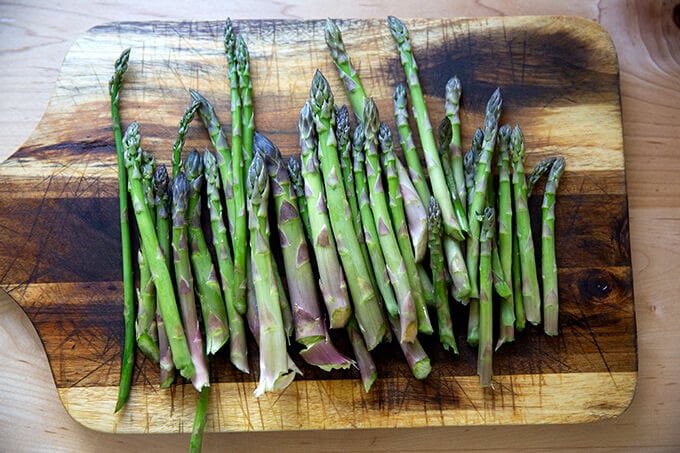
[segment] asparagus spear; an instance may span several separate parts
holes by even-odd
[[[357,117],[361,117],[366,96],[363,86],[351,62],[343,42],[340,29],[329,17],[326,22],[325,35],[325,40],[329,48],[331,55],[338,70],[339,75],[346,89],[353,110]]]
[[[545,190],[542,206],[542,266],[543,300],[544,330],[547,335],[558,335],[558,306],[559,302],[558,289],[558,276],[555,252],[555,200],[560,178],[564,170],[565,162],[564,158],[560,157],[555,160],[551,168]]]
[[[321,289],[329,318],[330,328],[338,328],[346,325],[351,313],[343,269],[338,258],[336,244],[331,229],[328,211],[323,189],[323,185],[315,152],[318,142],[315,133],[313,115],[310,103],[306,102],[301,111],[298,125],[300,136],[300,141],[302,164],[302,175],[304,179],[304,189],[307,206],[313,208],[308,210],[312,242],[318,268]]]
[[[332,344],[326,328],[321,308],[318,303],[316,286],[307,243],[297,207],[294,191],[291,186],[289,176],[279,149],[264,135],[255,132],[254,141],[254,150],[265,155],[270,179],[270,190],[274,201],[283,262],[293,315],[296,341],[306,347],[300,353],[301,357],[309,363],[328,371],[332,369],[347,368],[353,364],[351,360],[340,353]]]
[[[439,338],[442,345],[446,350],[452,349],[454,353],[458,354],[458,350],[453,330],[453,326],[448,298],[447,286],[444,263],[441,236],[441,212],[435,198],[431,197],[429,205],[428,216],[430,255],[430,264],[434,289],[434,296],[437,313]]]
[[[525,311],[526,320],[535,325],[541,322],[541,298],[538,281],[534,250],[534,245],[529,214],[526,181],[524,173],[524,158],[525,154],[524,137],[518,124],[514,129],[511,136],[511,148],[513,172],[513,191],[515,207],[516,224],[521,266],[523,307]]]
[[[235,367],[245,373],[249,373],[247,342],[243,317],[238,311],[234,302],[233,285],[233,258],[227,236],[227,230],[223,220],[223,213],[220,195],[220,181],[218,177],[217,160],[215,155],[207,149],[203,155],[203,163],[208,206],[210,215],[212,240],[217,260],[217,267],[219,272],[222,291],[225,303],[228,324],[230,335],[230,360]]]
[[[474,188],[475,184],[474,182],[476,174],[476,166],[481,150],[484,137],[483,131],[478,127],[473,137],[471,147],[464,157],[464,171],[466,184],[467,198],[467,208],[468,214],[471,207],[474,196]]]
[[[125,329],[124,343],[119,386],[117,401],[114,412],[118,412],[126,404],[130,391],[134,361],[135,337],[134,301],[134,283],[131,240],[128,213],[127,177],[118,104],[123,77],[128,67],[130,48],[123,51],[114,64],[114,72],[108,83],[112,122],[112,126],[117,155],[119,188],[119,207],[122,259],[122,270],[124,294],[123,301],[123,314]]]
[[[379,127],[379,119],[377,107],[370,97],[365,105],[363,119],[365,138],[364,145],[366,161],[366,175],[370,200],[370,209],[376,227],[376,231],[385,261],[388,274],[394,290],[398,305],[400,331],[398,335],[399,343],[412,342],[416,338],[418,326],[415,297],[413,293],[404,258],[401,254],[399,245],[396,239],[381,178],[381,167],[379,161],[377,134]]]
[[[509,148],[510,142],[511,128],[508,124],[499,128],[497,143],[498,147],[498,205],[498,239],[497,243],[499,260],[505,282],[510,284],[512,289],[513,278],[512,273],[513,249],[513,218],[511,177]],[[515,310],[513,294],[511,290],[510,296],[501,298],[500,307],[499,337],[496,347],[497,350],[503,343],[514,341]]]
[[[184,333],[177,308],[172,280],[156,235],[150,212],[144,201],[139,164],[141,158],[139,150],[140,135],[138,124],[133,121],[127,128],[123,142],[123,147],[128,176],[129,191],[140,235],[143,252],[148,259],[153,278],[156,285],[156,290],[159,295],[161,313],[166,327],[175,365],[183,377],[190,378],[194,375],[195,368],[192,364],[186,337]]]
[[[245,299],[247,282],[246,277],[247,236],[248,230],[246,220],[246,199],[244,191],[244,180],[245,172],[248,167],[244,167],[244,156],[242,144],[241,125],[242,116],[236,56],[236,39],[230,19],[225,22],[224,38],[225,52],[228,59],[231,101],[232,135],[232,153],[231,157],[232,171],[233,205],[233,221],[234,229],[232,233],[232,242],[234,254],[234,299],[237,307],[242,307],[241,305]]]
[[[515,317],[515,329],[518,331],[522,331],[525,327],[526,317],[524,307],[522,294],[523,286],[522,282],[520,250],[519,249],[519,240],[517,234],[513,234],[513,258],[512,267],[513,289],[513,293]]]
[[[172,212],[173,221],[172,240],[173,258],[177,291],[180,310],[191,356],[191,360],[195,371],[191,377],[192,384],[198,391],[209,385],[209,373],[207,365],[203,340],[200,329],[194,293],[194,279],[191,267],[189,244],[189,239],[187,215],[189,186],[184,172],[180,171],[173,181]]]
[[[173,265],[172,261],[171,238],[172,235],[170,219],[171,215],[170,194],[170,181],[166,165],[163,164],[156,167],[153,183],[155,196],[156,216],[156,231],[165,262],[170,271]],[[169,387],[175,379],[175,369],[172,359],[172,355],[165,326],[161,314],[159,306],[160,302],[158,293],[156,293],[156,318],[159,346],[160,379],[161,383],[160,387],[165,388]]]
[[[459,114],[461,91],[461,83],[458,77],[454,75],[447,83],[445,89],[445,112],[451,126],[452,131],[452,135],[449,147],[450,159],[456,186],[458,190],[458,199],[462,201],[466,200],[465,171],[464,173],[461,137],[460,118]],[[465,210],[467,205],[463,202],[462,206]]]
[[[206,331],[206,348],[208,354],[215,354],[227,341],[229,337],[229,332],[225,302],[223,298],[219,280],[203,233],[201,221],[201,193],[204,181],[203,166],[203,160],[198,150],[194,150],[188,155],[185,165],[186,176],[189,187],[187,212],[188,216],[188,233],[191,264],[194,275]]]
[[[495,209],[487,206],[484,211],[480,240],[480,249],[479,272],[480,276],[479,299],[479,335],[478,358],[478,371],[481,386],[488,387],[492,385],[491,381],[493,370],[492,365],[493,343],[493,321],[492,282],[491,260],[492,244],[495,228]]]
[[[308,208],[304,191],[304,182],[302,175],[301,161],[299,156],[290,156],[288,162],[288,170],[290,182],[296,197],[299,215],[304,227],[307,240],[311,243],[313,237],[310,224]]]
[[[527,179],[527,199],[531,196],[533,189],[535,185],[546,172],[551,169],[554,163],[557,158],[553,157],[550,157],[536,164],[536,165]]]
[[[428,241],[427,211],[423,203],[420,198],[407,170],[399,159],[395,158],[396,167],[399,184],[399,190],[402,196],[404,204],[404,209],[408,225],[408,230],[412,245],[416,262],[419,263],[423,260],[427,251]]]
[[[352,316],[348,322],[346,328],[358,366],[365,391],[368,393],[371,387],[377,378],[377,369],[370,352],[366,346],[358,326],[356,319]]]
[[[406,162],[411,179],[423,204],[428,203],[431,197],[431,193],[421,164],[420,157],[416,149],[408,119],[407,100],[406,88],[403,83],[399,83],[396,87],[393,93],[393,102],[395,119],[400,137],[400,143]]]
[[[365,171],[364,132],[363,126],[359,125],[355,130],[353,136],[353,145],[354,151],[353,166],[355,189],[359,205],[361,225],[364,235],[365,243],[368,249],[377,285],[386,307],[389,316],[399,316],[399,307],[390,281],[390,277],[381,246],[377,228],[374,219],[369,197],[368,183]]]
[[[455,239],[462,240],[464,236],[460,226],[456,220],[451,200],[449,195],[436,146],[427,108],[418,77],[418,68],[412,52],[410,38],[407,28],[400,20],[393,16],[388,16],[388,23],[391,33],[397,44],[411,97],[417,125],[424,153],[431,184],[434,195],[441,207],[444,227],[445,231]]]
[[[194,421],[190,441],[190,447],[189,449],[190,453],[201,453],[203,437],[207,416],[207,409],[209,398],[209,387],[204,387],[198,395],[197,400]]]
[[[428,377],[431,371],[431,362],[426,352],[417,337],[412,342],[400,342],[399,344],[403,354],[415,378],[421,380],[422,380]],[[390,323],[395,334],[398,335],[403,330],[400,324],[399,318],[389,317]]]
[[[236,40],[234,54],[236,61],[236,69],[238,76],[238,80],[241,99],[241,127],[243,150],[244,168],[249,168],[253,155],[254,117],[253,111],[252,92],[253,88],[250,73],[250,57],[247,45],[242,35],[237,35]]]
[[[391,132],[386,123],[382,122],[379,128],[378,139],[381,149],[382,165],[385,173],[388,186],[389,200],[389,213],[396,236],[397,241],[406,269],[415,303],[419,333],[430,334],[434,331],[429,316],[426,305],[423,288],[416,265],[415,260],[408,233],[408,228],[405,216],[402,196],[401,196],[396,168],[396,158],[393,151],[393,141]],[[369,155],[369,160],[373,159]]]
[[[257,398],[266,392],[282,389],[288,386],[294,378],[294,372],[289,367],[288,354],[286,348],[286,335],[284,329],[279,299],[280,295],[273,271],[274,263],[269,241],[268,204],[270,185],[263,158],[260,154],[255,154],[247,177],[247,195],[250,238],[250,245],[253,274],[253,283],[257,300],[257,313],[260,325],[259,332],[260,358],[260,374],[259,383],[254,394]]]
[[[468,219],[470,231],[470,239],[467,243],[467,253],[466,257],[471,286],[471,292],[470,297],[477,298],[479,294],[478,281],[481,220],[480,216],[483,212],[487,197],[487,186],[491,177],[491,166],[498,128],[498,119],[500,115],[502,100],[499,89],[495,89],[487,104],[484,125],[484,137],[480,154],[475,166],[476,170],[473,199],[468,212]]]
[[[369,350],[371,350],[381,342],[387,329],[382,311],[375,290],[370,279],[369,266],[364,260],[353,223],[349,217],[350,211],[344,187],[333,126],[334,99],[329,84],[321,72],[317,70],[314,76],[310,90],[311,105],[314,121],[318,135],[318,151],[331,224],[337,248],[347,279],[354,306],[354,312]]]
[[[450,154],[450,149],[452,141],[452,129],[450,121],[445,118],[440,124],[438,132],[440,144],[438,150],[443,171],[450,195],[456,220],[464,233],[469,234],[469,228],[466,216],[466,210],[463,206],[463,202],[458,197],[459,190],[456,182]]]
[[[185,137],[189,126],[201,104],[200,101],[194,100],[192,98],[192,103],[187,107],[178,125],[177,137],[173,147],[173,155],[172,159],[173,171],[173,179],[178,173],[182,165],[181,153],[185,142]]]

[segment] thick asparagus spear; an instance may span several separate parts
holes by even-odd
[[[491,264],[492,245],[495,228],[495,209],[488,206],[484,211],[480,240],[480,248],[479,273],[480,277],[479,298],[479,334],[478,357],[478,371],[481,386],[488,387],[492,385],[491,380],[493,372],[492,362],[493,346],[493,303],[492,299],[493,283]]]
[[[355,318],[352,316],[345,327],[348,334],[360,373],[362,382],[365,390],[368,393],[371,387],[377,378],[377,369],[370,352],[367,348],[364,341]]]
[[[118,104],[123,77],[128,67],[130,48],[124,50],[115,62],[113,74],[108,85],[109,90],[113,132],[117,155],[119,188],[119,207],[122,259],[122,270],[124,294],[123,301],[123,314],[125,329],[125,334],[119,388],[115,412],[119,411],[126,404],[130,391],[134,361],[135,340],[134,289],[133,263],[128,211],[128,190],[127,177]]]
[[[315,133],[313,116],[311,105],[307,101],[301,111],[298,125],[300,136],[300,141],[302,164],[302,174],[304,181],[304,190],[309,216],[309,220],[312,237],[312,243],[317,263],[321,290],[329,317],[330,328],[344,327],[352,314],[343,270],[338,257],[335,239],[332,233],[319,167],[315,151],[318,143]]]
[[[248,241],[247,237],[248,231],[246,217],[245,174],[248,167],[244,167],[244,154],[243,149],[241,121],[242,116],[236,56],[236,39],[230,19],[225,22],[224,38],[225,52],[228,59],[231,101],[232,135],[232,149],[231,162],[232,166],[233,212],[232,220],[234,227],[232,234],[232,242],[234,254],[234,298],[236,306],[242,308],[241,304],[245,299],[247,282],[246,281],[246,260]]]
[[[209,385],[209,373],[206,360],[205,350],[198,317],[194,292],[194,279],[191,267],[188,226],[187,216],[189,187],[184,173],[180,171],[173,181],[172,212],[173,221],[172,244],[175,276],[179,305],[190,352],[195,372],[191,377],[192,384],[199,391],[204,387]]]
[[[422,283],[420,279],[408,233],[408,228],[405,216],[403,201],[400,190],[396,167],[396,158],[393,151],[393,141],[392,134],[386,123],[382,122],[379,128],[378,139],[381,150],[382,166],[386,176],[389,198],[389,212],[399,248],[405,265],[415,303],[419,333],[431,334],[433,329],[427,308]],[[369,161],[373,158],[369,155]]]
[[[498,255],[504,279],[512,288],[513,279],[512,272],[513,250],[513,219],[511,173],[509,148],[510,144],[511,127],[507,124],[499,128],[497,143],[498,143],[498,199],[497,203],[498,237]],[[501,299],[500,306],[499,339],[496,346],[496,350],[504,343],[514,341],[515,310],[513,294],[511,290],[510,295]]]
[[[515,215],[521,267],[522,285],[522,297],[526,320],[535,325],[541,322],[541,297],[538,282],[537,270],[535,260],[534,243],[531,228],[531,222],[528,207],[527,189],[524,171],[524,161],[525,151],[524,138],[520,128],[517,124],[512,133],[511,140],[511,146],[513,173],[513,192],[515,204]]]
[[[407,170],[398,158],[395,159],[400,192],[402,196],[404,204],[404,209],[408,225],[408,230],[411,241],[416,262],[419,263],[423,260],[427,251],[428,243],[428,233],[427,210],[420,198]]]
[[[363,113],[363,107],[366,96],[363,86],[351,62],[348,54],[344,45],[339,27],[329,18],[326,22],[325,35],[325,39],[330,51],[331,55],[338,70],[339,75],[344,85],[354,112],[357,117],[361,117]]]
[[[178,125],[177,137],[173,146],[173,154],[172,158],[173,172],[173,179],[177,175],[181,168],[182,164],[181,154],[185,141],[185,137],[189,126],[201,104],[198,100],[192,99],[192,103],[187,107]]]
[[[286,336],[282,319],[278,288],[273,271],[274,262],[269,242],[268,201],[270,188],[268,175],[262,156],[255,154],[247,177],[247,195],[250,236],[250,247],[253,270],[253,282],[257,299],[257,313],[259,321],[260,369],[259,383],[255,391],[255,396],[259,397],[266,392],[282,389],[288,386],[294,378],[294,372],[289,367]]]
[[[425,379],[430,373],[432,368],[430,359],[417,337],[412,342],[400,342],[399,344],[403,354],[415,378],[421,380]],[[401,328],[399,318],[389,317],[390,322],[395,335],[399,335],[403,329]]]
[[[430,254],[430,264],[434,289],[434,296],[437,313],[439,339],[443,347],[447,350],[452,349],[454,353],[458,354],[457,344],[455,339],[448,297],[441,236],[441,212],[435,198],[433,196],[430,201],[428,215]]]
[[[186,176],[189,187],[187,212],[188,216],[188,234],[191,263],[201,306],[206,336],[206,349],[208,354],[215,354],[227,341],[229,337],[229,332],[225,302],[223,298],[219,280],[203,233],[201,221],[201,193],[204,181],[203,166],[203,160],[198,150],[193,150],[187,157],[185,165]]]
[[[230,336],[230,359],[233,365],[244,373],[249,373],[247,342],[243,317],[238,311],[234,303],[233,284],[233,258],[227,236],[227,230],[223,220],[223,213],[220,195],[220,181],[218,177],[217,160],[214,154],[207,149],[203,155],[203,161],[207,198],[211,224],[212,240],[215,251],[225,305]]]
[[[333,126],[334,100],[329,84],[321,72],[317,70],[314,76],[310,90],[311,106],[318,137],[318,153],[333,234],[336,238],[336,245],[345,273],[352,298],[355,315],[365,339],[367,347],[371,350],[381,342],[387,329],[383,313],[379,304],[376,291],[370,279],[369,266],[364,260],[353,223],[349,217],[350,211],[344,187]]]
[[[565,162],[564,158],[560,157],[555,160],[551,168],[545,190],[542,207],[542,268],[544,330],[547,335],[558,335],[558,317],[559,307],[557,263],[555,253],[555,200],[560,178],[564,170]]]
[[[352,361],[340,353],[333,345],[328,334],[321,308],[318,302],[316,286],[307,243],[302,223],[296,205],[296,197],[279,149],[268,138],[255,132],[254,141],[254,151],[265,155],[270,179],[270,191],[274,200],[281,250],[295,329],[295,340],[306,348],[299,353],[304,360],[327,371],[351,366]]]
[[[139,143],[140,139],[139,128],[137,122],[132,122],[126,131],[123,141],[123,146],[126,166],[128,170],[128,179],[129,189],[140,235],[143,252],[148,259],[154,281],[156,285],[156,290],[159,295],[161,313],[164,321],[173,356],[173,360],[182,377],[191,378],[194,374],[195,370],[191,360],[187,339],[184,333],[177,308],[172,280],[156,235],[155,228],[149,210],[144,201],[141,179]]]
[[[434,195],[441,207],[445,232],[455,239],[462,240],[464,236],[460,226],[456,220],[441,165],[425,101],[419,81],[417,64],[412,52],[410,38],[407,28],[400,20],[393,16],[388,16],[388,23],[392,36],[396,41],[409,90],[419,133],[424,153],[431,185]]]
[[[365,139],[364,144],[366,163],[366,174],[370,204],[370,208],[376,228],[378,238],[385,260],[387,270],[397,300],[399,312],[399,326],[401,330],[398,334],[399,343],[411,342],[415,340],[418,328],[415,297],[413,293],[404,258],[402,257],[391,220],[387,201],[381,178],[382,173],[379,158],[377,134],[380,126],[377,107],[370,97],[365,105],[363,119]]]
[[[461,92],[462,90],[460,81],[458,77],[454,75],[447,83],[445,89],[445,112],[452,129],[452,135],[449,147],[450,160],[456,186],[458,193],[458,199],[462,201],[463,208],[466,209],[466,192],[464,171],[462,150],[460,117],[459,113]]]
[[[253,88],[250,73],[250,57],[247,45],[241,34],[236,37],[234,56],[236,60],[236,64],[241,102],[241,127],[243,151],[243,160],[245,169],[249,168],[253,155],[254,118],[252,92]]]
[[[156,213],[156,231],[161,249],[168,269],[171,270],[173,265],[171,244],[172,236],[171,220],[170,189],[170,181],[166,165],[163,164],[156,167],[153,184],[154,186]],[[172,359],[172,355],[165,326],[161,314],[159,306],[160,302],[158,293],[156,293],[157,300],[156,307],[156,317],[159,346],[159,355],[161,388],[166,388],[170,386],[175,379],[175,369]]]

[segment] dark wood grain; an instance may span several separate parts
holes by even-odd
[[[143,146],[163,161],[168,161],[178,119],[189,100],[185,90],[195,87],[214,102],[227,128],[229,124],[227,67],[220,48],[221,22],[111,24],[93,29],[67,55],[57,89],[43,120],[27,144],[0,166],[0,225],[6,233],[0,239],[0,283],[20,304],[35,325],[44,344],[58,390],[76,408],[71,392],[78,389],[114,388],[117,384],[123,335],[116,168],[105,84],[113,61],[123,47],[134,47],[121,101],[123,121],[140,120]],[[536,376],[538,383],[548,375],[633,375],[633,386],[623,385],[589,390],[613,394],[612,413],[620,412],[631,398],[637,369],[635,325],[616,54],[606,34],[596,24],[573,18],[502,18],[408,22],[433,123],[443,115],[443,88],[447,78],[457,72],[463,83],[463,136],[466,144],[481,121],[485,98],[499,85],[504,95],[503,121],[521,124],[526,135],[529,167],[547,155],[562,154],[567,157],[567,169],[560,189],[557,207],[558,262],[560,269],[561,336],[547,339],[537,328],[530,328],[494,356],[494,373],[500,376]],[[322,22],[290,21],[245,21],[236,23],[251,47],[257,128],[274,138],[286,155],[297,153],[296,118],[316,66],[329,76],[339,102],[346,101],[323,41]],[[375,355],[381,377],[372,393],[361,397],[374,416],[384,415],[387,425],[408,426],[418,417],[394,418],[408,404],[448,413],[439,424],[450,424],[474,404],[475,398],[466,394],[467,387],[451,388],[451,379],[474,377],[476,351],[464,345],[466,308],[456,305],[453,312],[462,355],[453,358],[432,339],[424,340],[435,370],[425,382],[414,381],[396,346],[380,346]],[[391,37],[382,21],[341,21],[347,46],[368,89],[375,98],[384,117],[391,125],[391,90],[403,77]],[[211,364],[214,382],[253,389],[258,375],[237,373],[222,353]],[[305,373],[298,381],[339,388],[359,378],[355,371],[325,373],[299,363]],[[134,386],[149,397],[157,391],[158,373],[154,366],[138,356]],[[198,125],[190,129],[186,148],[207,146],[207,134]],[[535,232],[538,228],[541,187],[531,201]],[[547,387],[540,391],[563,393],[565,398],[582,388]],[[486,395],[498,406],[508,406],[505,398]],[[336,341],[344,350],[350,351],[345,339],[338,333]],[[257,369],[256,351],[251,347],[251,369]],[[264,421],[262,426],[245,429],[276,429],[276,425]],[[253,398],[243,396],[242,404],[249,407]]]

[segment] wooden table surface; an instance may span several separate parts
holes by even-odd
[[[203,451],[307,451],[417,451],[554,449],[559,451],[592,450],[677,451],[680,447],[680,335],[676,327],[680,320],[680,184],[680,50],[680,1],[575,0],[570,2],[534,1],[528,6],[500,0],[477,2],[422,0],[414,3],[398,0],[324,5],[313,0],[268,2],[256,0],[197,6],[174,1],[124,2],[72,0],[56,3],[39,0],[27,0],[20,3],[0,2],[0,162],[13,153],[30,134],[45,109],[66,51],[78,36],[92,26],[110,21],[250,18],[386,17],[389,13],[402,17],[447,17],[497,15],[558,14],[582,16],[600,23],[612,36],[620,61],[622,104],[638,346],[639,371],[637,392],[629,409],[616,419],[591,424],[522,426],[224,434],[207,434]],[[0,295],[0,451],[187,451],[187,435],[110,435],[87,430],[70,419],[59,400],[41,343],[23,312],[5,293]]]

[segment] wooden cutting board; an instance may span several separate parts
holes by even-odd
[[[255,399],[258,372],[256,349],[251,348],[251,375],[238,373],[222,353],[211,363],[213,380],[207,430],[244,431],[586,422],[617,416],[628,406],[634,393],[637,371],[635,325],[617,57],[609,36],[593,22],[567,16],[407,20],[433,125],[443,117],[443,96],[446,80],[456,73],[463,82],[462,122],[465,147],[480,124],[486,99],[498,85],[504,96],[503,122],[520,123],[526,135],[528,167],[550,155],[563,154],[568,161],[556,204],[561,315],[559,337],[547,338],[539,328],[528,328],[512,343],[504,346],[494,355],[495,391],[479,389],[475,368],[476,351],[464,344],[466,309],[453,306],[461,356],[444,352],[434,339],[423,340],[434,366],[430,378],[416,382],[396,346],[380,346],[375,353],[380,377],[369,393],[364,393],[356,370],[327,373],[299,364],[304,372],[286,391]],[[190,99],[187,90],[194,87],[211,100],[229,130],[229,92],[222,43],[223,21],[189,22],[117,23],[94,28],[77,41],[68,53],[46,113],[26,144],[0,166],[0,285],[23,307],[42,339],[60,396],[68,412],[78,421],[93,429],[115,432],[190,432],[196,393],[185,383],[160,391],[156,367],[138,354],[132,392],[126,410],[114,415],[123,340],[122,297],[116,165],[107,90],[114,60],[125,47],[133,48],[120,102],[123,127],[135,118],[141,124],[143,148],[154,152],[158,161],[168,163],[178,121]],[[286,155],[297,153],[297,115],[307,95],[314,70],[320,68],[332,83],[338,103],[347,101],[323,38],[324,21],[235,21],[235,29],[244,35],[251,51],[256,127],[274,139]],[[395,47],[384,20],[339,20],[346,44],[366,88],[392,126],[391,90],[404,78]],[[190,128],[186,149],[210,144],[199,122]],[[541,188],[531,199],[536,229],[540,212]],[[347,341],[337,334],[338,346],[349,352]]]

